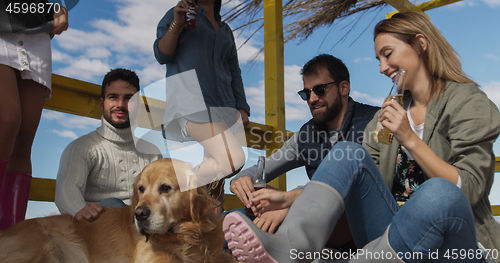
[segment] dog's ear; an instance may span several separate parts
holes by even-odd
[[[213,206],[212,202],[205,185],[200,187],[189,190],[190,204],[190,210],[191,218],[195,221],[199,221],[210,211],[211,211]]]
[[[136,208],[139,201],[138,190],[138,182],[140,177],[142,173],[137,176],[135,181],[133,185],[133,189],[132,204],[131,204],[134,209]]]

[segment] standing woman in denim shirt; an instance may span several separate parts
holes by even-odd
[[[240,115],[244,126],[248,125],[249,121],[250,109],[246,99],[241,76],[234,39],[231,28],[220,19],[221,0],[185,0],[181,0],[175,7],[169,10],[159,23],[157,29],[157,38],[154,44],[154,50],[155,56],[159,63],[167,66],[167,78],[176,74],[190,72],[196,74],[207,111],[200,113],[190,114],[184,113],[182,109],[196,103],[195,99],[189,97],[188,92],[182,85],[167,86],[167,100],[174,95],[176,104],[167,103],[167,113],[173,117],[164,121],[164,133],[166,138],[182,141],[193,140],[198,141],[204,148],[204,161],[194,169],[199,180],[209,183],[214,178],[218,179],[209,186],[210,193],[219,206],[216,212],[222,212],[222,205],[224,201],[223,187],[224,181],[219,179],[233,176],[244,166],[245,156],[240,144],[229,128],[235,124]],[[195,29],[189,30],[184,29],[185,21],[189,3],[196,5],[196,12],[197,24]]]
[[[42,111],[45,99],[51,98],[51,78],[52,72],[50,34],[60,34],[68,28],[68,19],[67,10],[59,4],[52,4],[45,0],[26,0],[22,1],[2,0],[0,4],[0,146],[0,229],[6,229],[18,222],[24,220],[28,199],[32,175],[31,156],[31,149]]]

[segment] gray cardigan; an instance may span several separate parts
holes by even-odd
[[[469,201],[473,210],[476,224],[476,237],[487,249],[500,249],[500,226],[492,216],[491,206],[488,197],[493,182],[495,166],[495,156],[492,149],[493,144],[500,132],[500,114],[495,104],[489,100],[485,93],[473,84],[467,84],[452,82],[447,82],[444,92],[437,100],[433,98],[429,104],[425,120],[423,140],[440,158],[456,167],[460,176],[462,183],[461,189],[465,194]],[[375,161],[388,187],[392,189],[398,144],[396,140],[390,145],[375,142],[372,138],[378,117],[374,117],[365,130],[365,147]],[[405,108],[409,103],[412,96],[406,96],[405,101]]]

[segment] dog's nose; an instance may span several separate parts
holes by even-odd
[[[137,207],[135,211],[135,216],[136,220],[140,221],[144,221],[145,220],[149,217],[150,213],[150,211],[147,207],[143,206],[139,206],[141,207]]]

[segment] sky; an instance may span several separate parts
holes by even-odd
[[[139,75],[142,89],[148,90],[148,85],[164,79],[166,69],[155,60],[152,47],[156,34],[157,23],[169,9],[176,4],[175,0],[85,0],[79,2],[69,13],[70,28],[61,35],[52,38],[53,73],[101,85],[103,77],[110,69],[120,67],[132,69]],[[329,53],[343,60],[351,74],[351,96],[359,102],[380,106],[388,93],[392,84],[390,79],[378,72],[379,65],[375,57],[373,46],[373,29],[376,23],[385,18],[385,14],[395,10],[388,6],[374,11],[355,15],[339,21],[330,26],[318,29],[305,41],[291,41],[284,45],[286,122],[286,130],[296,131],[311,117],[309,109],[296,93],[303,88],[299,70],[308,60],[321,53]],[[479,84],[493,102],[500,106],[500,28],[500,0],[466,0],[425,12],[459,54],[464,71]],[[34,143],[32,155],[33,177],[56,178],[61,153],[71,141],[100,127],[100,120],[44,110]],[[264,77],[263,54],[258,55],[256,60],[250,61],[263,46],[263,30],[257,32],[249,41],[242,45],[254,31],[234,31],[238,49],[238,54],[247,100],[251,108],[250,120],[257,123],[264,123]],[[27,218],[42,216],[55,213],[57,209],[54,203],[29,201]],[[308,181],[304,168],[297,168],[287,174],[287,188],[291,189]],[[500,175],[496,174],[490,197],[491,204],[500,205]],[[248,159],[245,167],[256,164],[256,156],[265,153],[246,148]],[[223,5],[222,14],[237,2],[233,1]],[[500,144],[495,142],[494,149],[496,156],[500,156]],[[196,165],[202,158],[201,153],[190,160]],[[229,25],[234,28],[240,25],[242,21],[235,21]]]

